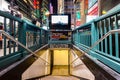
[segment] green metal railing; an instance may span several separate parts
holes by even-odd
[[[44,45],[48,43],[48,35],[47,37],[48,31],[41,28],[32,24],[32,23],[21,19],[10,14],[6,12],[0,11],[0,20],[1,18],[0,22],[4,23],[3,24],[4,29],[1,29],[6,32],[10,35],[16,40],[31,50],[34,51],[38,49]],[[17,44],[9,38],[1,34],[0,35],[2,36],[0,54],[0,69],[4,69],[3,68],[20,59],[21,59],[27,55],[28,55],[29,52],[24,48]]]
[[[91,46],[105,35],[105,34],[111,30],[115,30],[120,28],[120,9],[117,10],[117,11],[110,14],[107,14],[100,17],[90,22],[85,24],[74,30],[73,31],[73,44],[75,45],[86,52],[86,50],[88,50]],[[111,34],[95,46],[90,50],[89,50],[88,54],[95,58],[99,60],[116,71],[120,73],[120,63],[119,65],[120,59],[120,44],[119,39],[120,41],[120,36],[119,32],[114,32],[116,33]]]

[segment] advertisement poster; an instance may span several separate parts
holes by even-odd
[[[69,32],[52,32],[51,35],[51,40],[53,41],[56,40],[54,41],[59,40],[69,40],[71,36],[71,33]]]
[[[92,20],[97,18],[98,16],[98,2],[96,2],[88,11],[87,20],[86,18],[87,21],[85,22],[90,22]]]

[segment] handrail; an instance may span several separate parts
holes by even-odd
[[[20,18],[16,17],[11,14],[9,14],[6,12],[0,10],[0,16],[11,19],[17,21],[21,23],[22,21]]]
[[[2,34],[10,39],[25,49],[31,53],[37,58],[39,58],[49,64],[51,64],[45,60],[44,59],[40,57],[28,48],[18,41],[16,40],[10,35],[6,32],[2,30],[0,30],[0,34],[1,32]]]
[[[114,32],[119,32],[120,34],[120,29],[115,29],[117,30],[111,30],[108,32],[98,40],[90,47],[86,50],[86,53],[90,51],[88,50],[90,50],[97,45],[102,41],[108,36],[111,34],[116,33]],[[71,64],[77,60],[80,56],[77,57],[77,58],[70,63]]]

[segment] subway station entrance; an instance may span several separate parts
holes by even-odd
[[[69,75],[68,71],[69,61],[69,50],[68,49],[62,50],[64,49],[55,49],[57,50],[53,50],[53,62],[52,75]]]
[[[120,11],[118,7],[117,11],[112,12],[112,14],[107,14],[96,19],[77,28],[73,30],[71,28],[71,22],[70,24],[71,19],[69,14],[51,14],[50,19],[50,29],[44,29],[33,24],[29,21],[28,20],[24,20],[8,13],[0,10],[0,17],[2,17],[4,25],[4,29],[0,31],[0,36],[2,36],[2,38],[4,45],[2,43],[3,46],[1,50],[0,48],[0,80],[119,80],[120,78],[120,41],[119,43],[120,37],[120,33],[119,35],[120,29],[119,30],[120,24],[119,25],[120,18]],[[10,24],[8,25],[8,21],[10,21]],[[10,45],[7,44],[10,43]]]

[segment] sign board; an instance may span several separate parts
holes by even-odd
[[[93,6],[97,1],[98,0],[88,0],[89,4],[88,3],[89,8]]]
[[[97,18],[98,16],[98,3],[96,1],[95,5],[94,5],[88,10],[88,14],[86,18],[86,22],[90,22],[92,20]]]
[[[80,26],[81,24],[81,20],[77,20],[76,22],[76,26]]]
[[[50,14],[49,19],[49,23],[50,29],[61,30],[71,30],[71,15],[69,14]]]
[[[65,40],[69,40],[71,37],[71,33],[69,32],[63,32],[57,31],[59,32],[52,32],[51,35],[51,39],[52,41]]]
[[[88,11],[88,15],[98,15],[98,3],[95,4],[95,5],[91,7]]]
[[[90,22],[92,20],[97,18],[99,16],[95,15],[88,15],[87,14],[86,19],[87,17],[86,22]]]

